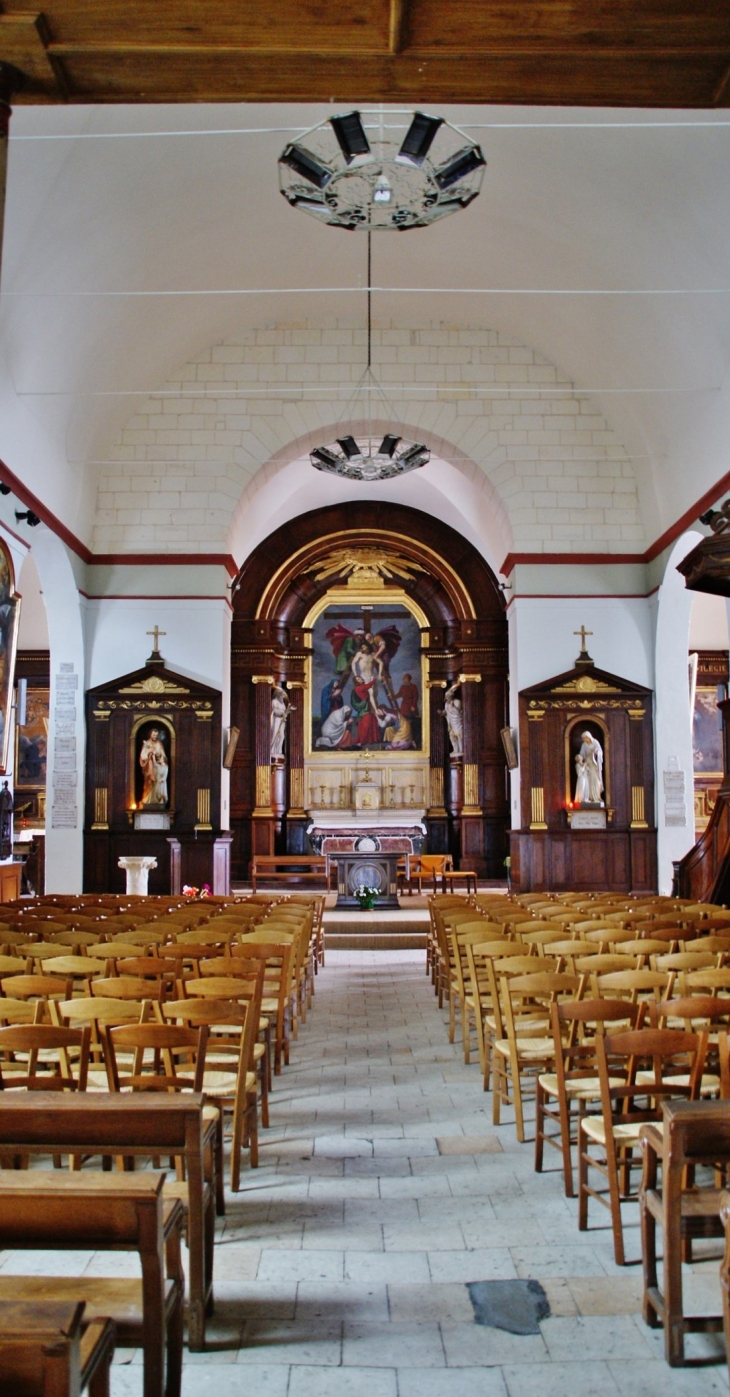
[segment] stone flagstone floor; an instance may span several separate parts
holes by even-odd
[[[477,1066],[464,1067],[460,1044],[451,1047],[418,951],[331,951],[317,981],[314,1010],[292,1051],[292,1065],[274,1085],[271,1129],[263,1134],[260,1170],[244,1174],[244,1190],[229,1199],[216,1250],[216,1307],[208,1353],[185,1356],[183,1397],[508,1397],[558,1397],[578,1390],[582,1396],[695,1397],[728,1391],[725,1366],[670,1371],[662,1357],[662,1334],[647,1330],[640,1317],[640,1267],[615,1268],[603,1209],[594,1220],[601,1228],[578,1234],[575,1202],[563,1199],[560,1173],[533,1174],[531,1144],[517,1145],[511,1123],[494,1128]],[[540,1282],[551,1311],[531,1333],[517,1334],[476,1323],[469,1283],[529,1279]],[[719,1310],[718,1264],[707,1262],[686,1276],[695,1309]],[[112,1397],[142,1397],[140,1355],[119,1351],[113,1372]],[[110,1254],[71,1253],[62,1260],[65,1274],[110,1274]],[[2,1254],[2,1270],[58,1270],[59,1256]],[[629,1231],[630,1255],[639,1256],[638,1229]],[[715,1338],[695,1340],[718,1350]]]

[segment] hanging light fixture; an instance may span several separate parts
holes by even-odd
[[[364,408],[367,429],[359,441],[344,432],[331,443],[315,447],[310,453],[311,464],[318,470],[352,480],[370,482],[383,480],[407,473],[428,463],[431,453],[425,445],[405,439],[395,425],[384,435],[374,432],[373,419],[381,416],[397,425],[397,416],[383,389],[372,370],[371,340],[372,336],[371,310],[372,282],[371,235],[368,231],[367,246],[367,361],[365,369],[341,417],[343,423],[362,416]]]
[[[479,194],[486,163],[480,147],[445,119],[415,111],[402,139],[384,126],[383,113],[354,111],[322,122],[285,147],[279,160],[280,190],[290,204],[328,224],[351,230],[401,230],[428,225],[467,206]]]

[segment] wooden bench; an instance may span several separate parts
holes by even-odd
[[[110,1317],[115,1323],[119,1346],[144,1348],[144,1397],[181,1397],[184,1279],[180,1250],[185,1211],[180,1200],[163,1201],[163,1173],[116,1174],[91,1172],[78,1174],[41,1170],[4,1170],[0,1172],[0,1248],[11,1250],[125,1250],[138,1252],[142,1271],[142,1280],[42,1275],[15,1275],[4,1269],[0,1275],[0,1300],[86,1301],[88,1318]]]
[[[166,1184],[165,1196],[179,1195],[187,1206],[187,1233],[190,1277],[188,1311],[189,1349],[196,1352],[205,1348],[205,1317],[213,1311],[213,1267],[216,1200],[222,1213],[222,1161],[216,1157],[221,1143],[218,1125],[203,1119],[204,1096],[192,1092],[178,1095],[106,1093],[74,1094],[46,1092],[0,1093],[0,1156],[78,1154],[129,1157],[180,1155],[185,1163],[186,1182]]]
[[[328,890],[330,885],[329,859],[325,856],[289,855],[254,855],[250,868],[252,888],[253,893],[257,892],[257,882],[260,880],[268,884],[272,882],[290,884],[306,882],[324,882]]]
[[[99,1318],[84,1324],[85,1301],[69,1302],[54,1300],[29,1302],[10,1300],[0,1302],[0,1397],[76,1397],[87,1388],[91,1397],[109,1397],[109,1370],[115,1347],[115,1325],[108,1318]]]

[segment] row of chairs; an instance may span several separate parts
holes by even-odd
[[[78,955],[63,955],[61,946],[50,947],[56,954],[38,958],[38,973],[30,973],[22,956],[0,964],[0,1048],[11,1056],[8,1065],[0,1059],[0,1073],[20,1085],[16,1054],[26,1053],[27,1085],[47,1088],[52,1075],[60,1088],[80,1085],[111,1090],[117,1065],[111,1051],[117,1029],[137,1034],[138,1070],[124,1087],[151,1090],[184,1089],[203,1073],[206,1093],[219,1096],[222,1109],[232,1113],[231,1184],[239,1188],[241,1146],[249,1145],[251,1166],[258,1163],[258,1099],[263,1127],[269,1123],[268,1094],[274,1077],[288,1063],[290,1042],[311,1003],[314,986],[316,943],[312,934],[318,902],[274,898],[256,901],[253,918],[236,906],[211,918],[206,907],[206,926],[175,933],[185,940],[154,940],[139,947],[114,941],[80,948]],[[60,1038],[50,1041],[49,1031],[82,1035],[74,1041],[74,1066],[88,1067],[75,1075],[70,1069],[70,1040],[64,1057]],[[167,1036],[165,1071],[161,1066],[163,1028]],[[185,1077],[175,1067],[176,1060],[186,1062]],[[170,1045],[177,1034],[179,1049]],[[98,956],[103,949],[116,954]]]
[[[727,1042],[730,1029],[730,916],[723,918],[723,909],[656,899],[637,905],[636,900],[603,899],[598,916],[587,916],[599,899],[552,899],[546,904],[486,896],[473,899],[432,898],[428,967],[437,993],[448,1004],[450,1041],[461,1023],[465,1062],[469,1062],[475,1037],[485,1090],[492,1086],[494,1121],[499,1123],[504,1106],[514,1107],[517,1139],[525,1140],[525,1103],[531,1096],[536,1102],[535,1168],[541,1170],[546,1142],[560,1151],[567,1196],[574,1195],[573,1149],[578,1148],[578,1227],[587,1228],[589,1200],[598,1199],[610,1207],[616,1262],[625,1263],[621,1202],[636,1195],[631,1176],[638,1166],[640,1125],[657,1118],[662,1102],[673,1097],[730,1098]],[[715,923],[711,936],[701,935],[707,922]]]

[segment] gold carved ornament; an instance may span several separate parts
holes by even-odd
[[[402,578],[408,581],[415,581],[415,574],[426,572],[423,567],[400,554],[377,548],[353,548],[343,547],[332,551],[306,570],[315,574],[316,583],[335,576],[348,576],[348,586],[384,586],[384,579]]]
[[[158,675],[151,675],[118,691],[122,693],[140,693],[138,692],[157,694],[186,694],[190,692],[189,688],[174,683]]]

